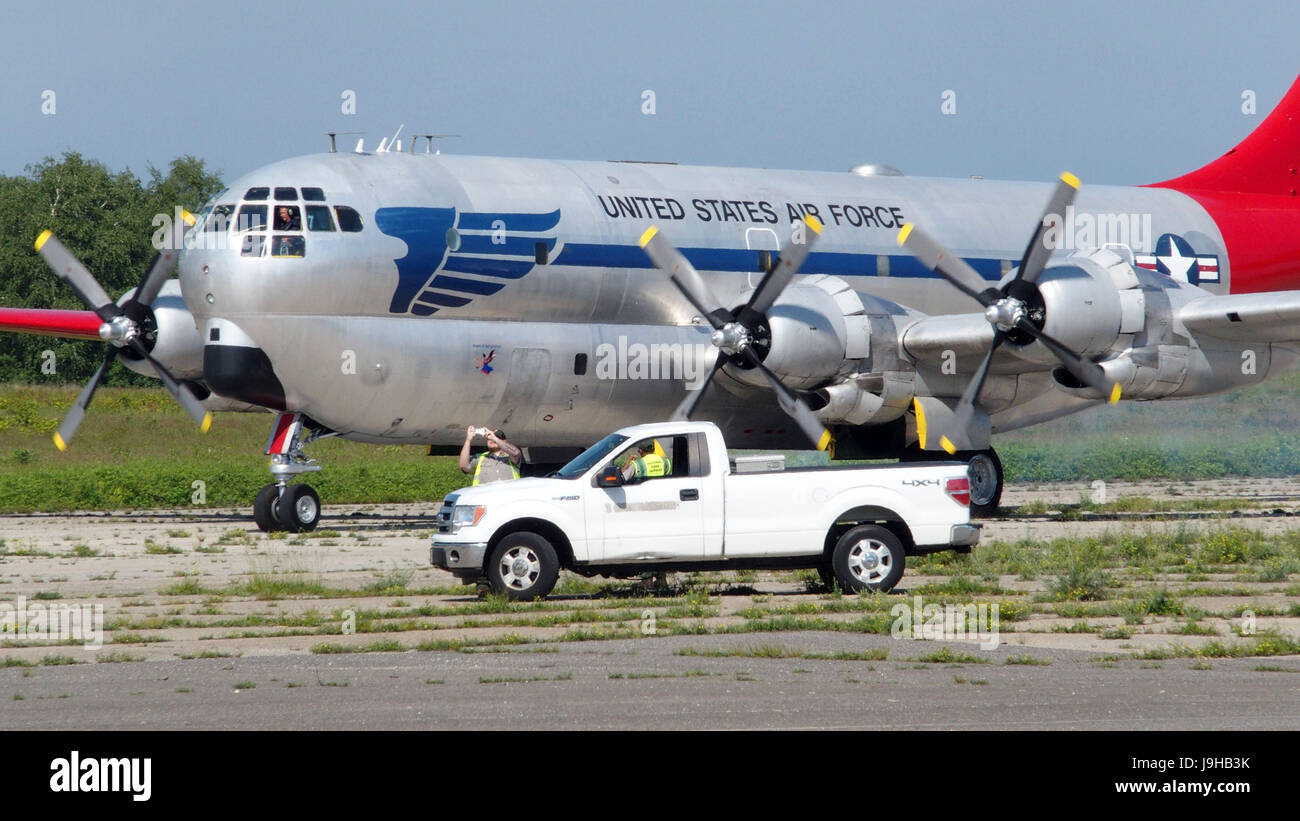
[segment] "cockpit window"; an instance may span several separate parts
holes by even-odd
[[[297,190],[292,187],[276,187],[274,193],[275,201],[297,201],[298,197]]]
[[[246,193],[243,199],[251,201],[259,201],[266,200],[269,195],[269,187],[252,187]]]
[[[276,235],[273,240],[271,253],[273,257],[302,258],[305,254],[305,241],[303,237],[298,235]]]
[[[333,231],[334,227],[328,206],[318,205],[305,205],[307,224],[308,231]]]
[[[237,219],[236,231],[265,230],[267,206],[263,205],[250,205],[246,204],[240,207]]]
[[[204,223],[203,231],[208,232],[225,232],[230,226],[231,217],[235,210],[234,204],[221,204],[213,207],[210,216]]]
[[[302,231],[301,224],[300,211],[298,206],[278,205],[275,209],[274,231]]]
[[[305,187],[301,189],[303,200],[308,201],[321,202],[325,201],[325,196],[322,188],[315,187]]]
[[[266,237],[261,234],[247,234],[242,238],[241,251],[241,256],[248,257],[259,257],[263,256]]]
[[[346,206],[336,206],[335,209],[337,215],[340,230],[347,232],[358,232],[362,231],[362,222],[359,213],[353,208]]]

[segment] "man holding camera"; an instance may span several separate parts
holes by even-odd
[[[459,456],[459,468],[466,474],[473,474],[472,486],[490,482],[520,478],[519,466],[521,458],[521,450],[507,441],[503,430],[491,431],[484,427],[470,425],[467,429],[466,438]],[[470,448],[475,436],[485,437],[487,450],[471,461]]]

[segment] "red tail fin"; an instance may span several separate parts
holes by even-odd
[[[1245,193],[1296,196],[1300,184],[1300,79],[1297,78],[1282,100],[1266,119],[1238,145],[1216,160],[1192,172],[1154,185],[1182,191],[1231,191]]]
[[[1237,146],[1213,162],[1187,174],[1151,186],[1172,189],[1188,195],[1206,209],[1222,233],[1229,259],[1229,285],[1232,293],[1271,291],[1300,288],[1300,161],[1300,81],[1299,77],[1269,116]]]

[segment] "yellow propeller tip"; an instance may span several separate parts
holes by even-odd
[[[815,233],[820,235],[823,229],[823,225],[819,219],[811,215],[805,215],[804,220],[805,224]]]
[[[200,433],[207,433],[212,424],[212,416],[211,412],[207,412],[204,417],[200,425]]]
[[[955,445],[946,436],[942,436],[940,442],[942,449],[951,455],[956,453],[957,449]]]
[[[828,429],[824,429],[822,435],[817,444],[817,450],[824,451],[829,447],[832,439],[830,431]]]
[[[1111,390],[1108,401],[1112,406],[1120,400],[1122,391],[1119,383],[1116,383]]]
[[[53,441],[59,451],[66,451],[67,445],[57,431],[53,435]]]
[[[47,229],[42,231],[35,242],[35,250],[40,251],[44,245],[52,235],[52,230]]]
[[[1072,187],[1078,189],[1080,185],[1080,181],[1078,177],[1067,171],[1061,174],[1060,179]]]
[[[186,224],[192,227],[196,221],[196,217],[192,213],[187,210],[182,209],[182,218]]]
[[[642,248],[645,248],[658,232],[657,226],[651,226],[640,237],[639,243]]]
[[[903,246],[914,227],[913,223],[906,223],[900,230],[897,237],[897,243],[899,246]]]

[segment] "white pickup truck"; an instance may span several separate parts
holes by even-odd
[[[720,430],[709,422],[670,422],[627,427],[605,437],[551,476],[490,483],[451,492],[443,502],[431,548],[431,563],[470,583],[485,577],[492,588],[514,600],[546,596],[564,568],[585,575],[631,576],[639,573],[696,570],[818,568],[825,578],[832,573],[845,591],[892,590],[903,574],[906,556],[948,549],[967,550],[979,540],[980,526],[969,521],[969,484],[964,463],[925,462],[863,467],[785,468],[781,455],[730,459]],[[668,463],[665,476],[625,480],[626,465],[646,442],[655,444]]]

